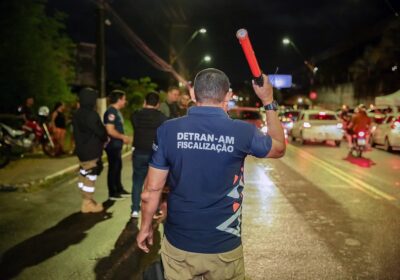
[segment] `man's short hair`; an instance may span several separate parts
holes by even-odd
[[[223,102],[229,89],[230,83],[228,78],[225,73],[217,69],[212,68],[208,68],[201,71],[196,75],[194,83],[194,90],[195,96],[197,101],[201,103],[213,103],[215,104]]]
[[[160,100],[159,94],[156,92],[149,92],[145,97],[146,104],[152,106],[156,106],[159,102],[159,98]]]
[[[109,100],[111,104],[114,104],[125,95],[127,94],[124,91],[120,90],[113,90],[113,92],[112,90],[108,96]]]

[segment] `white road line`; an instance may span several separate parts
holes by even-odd
[[[328,172],[344,181],[354,188],[364,192],[365,193],[374,198],[383,198],[389,201],[394,201],[398,200],[394,197],[363,181],[357,178],[355,178],[338,168],[327,162],[320,159],[305,151],[293,146],[294,145],[288,145],[288,149],[295,151],[302,157],[306,159],[324,169]]]

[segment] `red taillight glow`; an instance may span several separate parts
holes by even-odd
[[[304,122],[303,125],[304,128],[310,128],[311,126],[312,125],[308,122]]]
[[[358,133],[359,138],[360,137],[364,137],[365,136],[365,132],[362,131]]]

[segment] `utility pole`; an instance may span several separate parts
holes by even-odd
[[[105,11],[104,0],[97,0],[97,37],[96,35],[97,43],[96,51],[97,83],[97,88],[99,93],[99,97],[97,101],[97,110],[101,118],[106,110],[106,86],[105,51]]]

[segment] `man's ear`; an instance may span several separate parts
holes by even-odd
[[[196,100],[194,92],[194,88],[192,86],[189,91],[190,95],[192,101],[196,102]]]
[[[228,92],[225,97],[224,101],[227,102],[229,102],[231,100],[233,92],[232,94],[232,91],[228,91]]]

